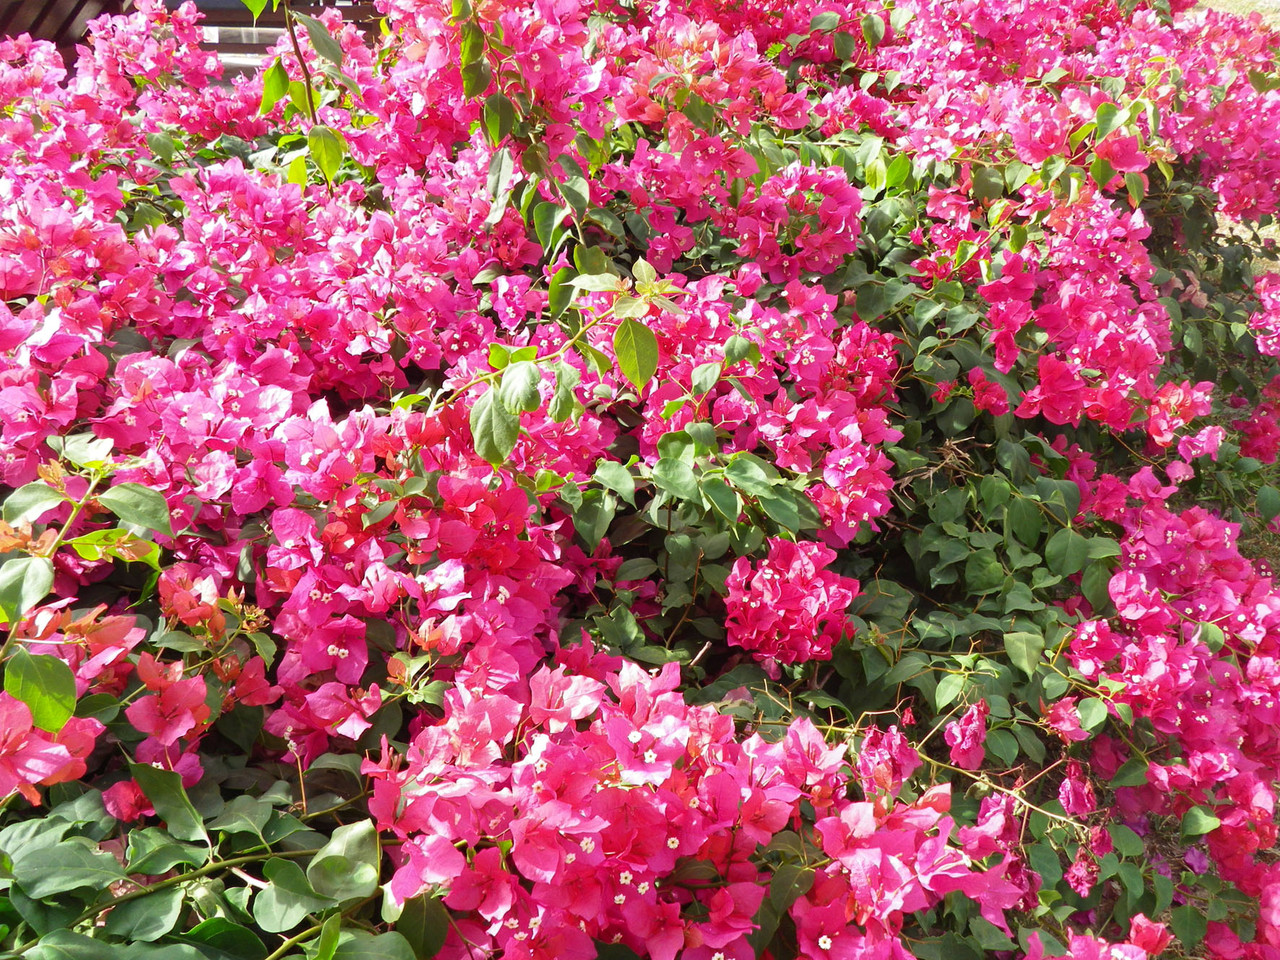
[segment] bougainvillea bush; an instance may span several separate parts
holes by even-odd
[[[1265,560],[1280,528],[1280,291],[1264,229],[1280,207],[1280,35],[1185,3],[1102,0],[535,0],[379,0],[380,26],[296,14],[257,75],[222,82],[193,8],[140,0],[128,16],[98,20],[70,71],[47,43],[0,42],[0,661],[0,959],[651,958],[655,959],[1280,958],[1280,874],[1275,809],[1280,767],[1280,591]]]

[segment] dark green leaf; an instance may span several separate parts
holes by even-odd
[[[840,15],[834,11],[827,11],[815,15],[811,20],[809,28],[810,32],[828,32],[837,28],[840,23]]]
[[[476,97],[485,92],[488,88],[492,79],[492,71],[487,61],[482,58],[467,64],[461,71],[464,95],[468,97]]]
[[[437,954],[443,946],[449,932],[449,915],[440,899],[423,894],[405,901],[402,912],[395,925],[397,930],[409,943],[417,960],[429,960]]]
[[[207,842],[208,838],[200,816],[193,806],[182,785],[181,775],[174,771],[161,769],[148,764],[130,763],[130,771],[135,781],[151,803],[159,817],[165,821],[169,833],[177,839]]]
[[[643,390],[655,374],[658,362],[658,347],[656,337],[646,326],[633,320],[627,319],[620,322],[614,336],[614,348],[619,370],[638,390]]]
[[[501,93],[495,93],[486,98],[483,109],[483,118],[486,132],[492,145],[496,147],[512,133],[515,121],[515,112],[511,100]]]
[[[34,724],[41,729],[57,733],[74,713],[76,702],[76,684],[74,675],[66,663],[58,657],[50,655],[32,655],[19,646],[4,665],[4,688],[7,693],[26,704],[31,711]]]
[[[884,39],[886,28],[885,22],[878,14],[868,13],[861,18],[861,30],[869,50],[874,51]]]
[[[1257,505],[1260,519],[1265,525],[1280,515],[1280,489],[1270,485],[1265,485],[1259,489],[1257,496]],[[7,516],[8,505],[6,501],[6,520]]]
[[[1106,720],[1108,716],[1108,710],[1105,702],[1097,698],[1089,697],[1081,700],[1077,706],[1077,711],[1080,717],[1081,726],[1084,730],[1093,731],[1100,727]]]
[[[292,11],[291,15],[303,24],[313,47],[316,53],[336,66],[340,67],[343,60],[343,53],[341,47],[325,26],[324,24],[312,17]]]
[[[1186,904],[1173,909],[1170,926],[1177,939],[1186,950],[1186,955],[1192,955],[1198,952],[1203,945],[1207,930],[1207,918],[1198,908],[1190,904]]]
[[[99,502],[126,523],[163,533],[169,536],[173,535],[168,504],[161,492],[135,483],[121,483],[99,495]]]
[[[507,410],[500,401],[496,390],[490,388],[474,404],[470,413],[470,423],[475,451],[484,459],[496,467],[504,462],[515,447],[519,434],[519,417]]]
[[[731,523],[737,523],[742,511],[742,503],[741,499],[735,490],[718,477],[706,477],[701,482],[702,492],[715,511]]]
[[[1081,570],[1089,556],[1089,540],[1072,529],[1067,528],[1057,531],[1047,542],[1044,553],[1046,565],[1051,572],[1060,576],[1068,576]]]
[[[127,861],[130,874],[161,875],[179,865],[202,866],[208,861],[209,850],[177,842],[162,828],[150,827],[130,831]]]
[[[268,952],[260,938],[251,929],[221,917],[213,917],[203,921],[181,936],[184,941],[207,945],[224,953],[245,960],[264,960]]]

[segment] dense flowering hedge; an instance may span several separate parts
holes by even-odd
[[[1264,559],[1280,508],[1270,468],[1280,454],[1280,281],[1258,272],[1276,253],[1258,234],[1280,207],[1280,35],[1182,2],[1093,0],[741,0],[380,0],[382,32],[298,15],[259,75],[221,84],[192,9],[139,0],[131,15],[98,21],[70,75],[46,43],[0,42],[0,660],[0,958],[57,958],[753,958],[1280,958],[1280,877],[1275,810],[1280,764],[1280,592]]]

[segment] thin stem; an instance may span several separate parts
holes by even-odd
[[[318,123],[317,114],[314,98],[311,75],[303,57],[297,37],[293,11],[290,6],[290,0],[283,0],[283,4],[286,14],[285,21],[290,40],[303,77],[309,114],[312,124]]]
[[[308,928],[284,941],[277,949],[267,956],[264,960],[278,960],[283,957],[295,946],[314,935],[319,933],[322,929],[324,923],[320,923]]]
[[[185,882],[215,873],[220,870],[229,869],[250,863],[259,862],[275,857],[284,858],[297,858],[311,856],[319,852],[319,848],[299,851],[268,851],[261,853],[237,857],[211,863],[192,871],[162,880],[138,890],[119,896],[107,902],[90,907],[69,925],[73,927],[96,916],[109,908],[113,908],[121,904]]]

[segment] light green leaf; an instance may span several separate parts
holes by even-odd
[[[19,646],[4,665],[4,688],[7,693],[26,704],[31,711],[34,724],[42,730],[55,733],[62,729],[75,710],[76,700],[76,686],[74,674],[66,663],[57,656],[38,654],[34,656]]]
[[[698,486],[696,477],[691,467],[683,461],[668,457],[659,459],[653,468],[652,477],[655,487],[677,498],[690,500],[698,498]]]
[[[254,919],[266,932],[281,933],[296,927],[307,916],[335,905],[333,898],[318,895],[311,886],[301,868],[294,862],[280,858],[272,858],[264,865],[263,872],[270,884],[254,897],[252,911]]]
[[[363,931],[344,931],[338,948],[334,954],[334,960],[417,960],[414,950],[403,936],[396,932],[372,935]]]
[[[1004,634],[1004,646],[1011,663],[1029,677],[1033,676],[1040,663],[1045,645],[1044,636],[1038,632],[1014,631]]]
[[[121,904],[113,908],[106,921],[105,933],[130,941],[153,942],[170,932],[179,920],[184,900],[184,891],[179,887],[170,887]]]
[[[345,138],[337,131],[325,125],[317,124],[311,128],[307,138],[309,152],[326,180],[332,182],[338,173],[347,149]]]
[[[1203,806],[1191,807],[1182,817],[1182,833],[1184,837],[1191,837],[1204,835],[1221,826],[1221,820]]]
[[[495,93],[486,98],[483,109],[483,118],[486,132],[492,145],[496,147],[513,131],[515,120],[515,112],[511,100],[501,93]]]
[[[470,413],[470,423],[475,451],[484,459],[495,467],[503,463],[515,447],[519,434],[519,417],[508,410],[500,401],[497,390],[489,389],[474,404]]]
[[[307,878],[319,895],[330,897],[340,903],[370,896],[378,886],[380,853],[377,831],[372,821],[368,819],[337,827],[330,840],[315,856],[306,872]]]
[[[127,960],[129,953],[129,946],[113,944],[98,940],[64,929],[56,929],[40,937],[39,942],[29,951],[23,955],[26,960]]]
[[[615,492],[628,503],[634,506],[635,486],[635,478],[624,465],[615,461],[601,461],[598,465],[593,476],[594,481]]]
[[[2,514],[4,522],[14,526],[38,520],[43,514],[69,500],[65,494],[55,490],[43,481],[34,481],[16,489],[5,499]]]
[[[136,483],[122,483],[114,486],[99,496],[99,502],[127,523],[162,533],[168,536],[173,536],[169,507],[163,495],[158,491]]]
[[[1077,705],[1077,711],[1079,715],[1082,729],[1092,732],[1102,726],[1108,716],[1108,710],[1105,702],[1099,698],[1089,697],[1081,700]]]
[[[267,5],[268,0],[242,0],[243,5],[252,13],[255,23]]]
[[[632,275],[637,284],[648,283],[653,283],[657,278],[657,271],[645,260],[639,257],[632,266]]]
[[[0,567],[0,614],[3,618],[2,622],[12,622],[18,620],[47,596],[53,586],[54,580],[53,564],[49,558],[25,556],[7,560]]]
[[[619,370],[638,390],[643,390],[655,374],[658,362],[658,347],[656,337],[645,325],[626,318],[618,326],[614,336],[614,348]]]
[[[267,115],[278,102],[288,94],[289,84],[288,73],[281,60],[277,59],[275,63],[264,73],[262,98],[259,110],[260,115]]]
[[[30,898],[38,900],[80,889],[90,889],[94,894],[125,878],[125,873],[113,855],[101,850],[87,838],[75,837],[43,849],[38,856],[23,858],[14,862],[15,881]]]
[[[541,406],[541,399],[539,388],[541,381],[541,370],[535,362],[525,360],[512,363],[504,369],[498,389],[498,396],[503,406],[511,414],[535,411]]]

